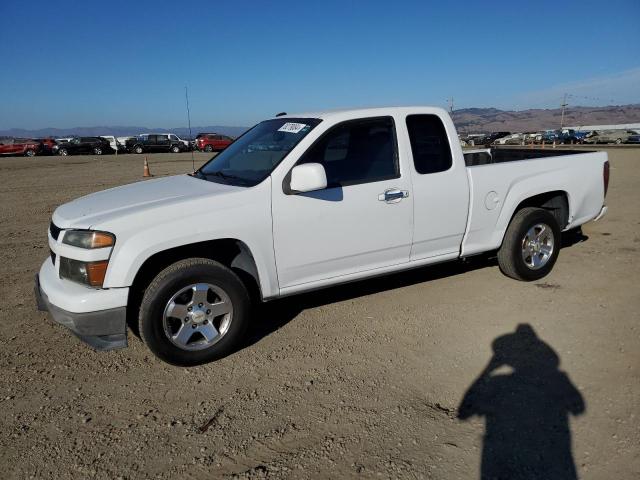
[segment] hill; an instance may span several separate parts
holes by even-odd
[[[506,111],[493,108],[468,108],[454,111],[453,118],[457,128],[461,133],[483,133],[493,131],[507,131],[518,132],[535,131],[560,128],[562,109],[533,109],[518,111]],[[640,122],[640,105],[631,105],[596,107],[568,107],[565,111],[564,126],[571,126],[609,124],[619,124]]]
[[[494,131],[509,131],[516,132],[535,131],[560,128],[562,109],[531,109],[518,111],[502,110],[494,108],[467,108],[453,111],[453,120],[460,133],[484,133]],[[32,130],[15,128],[6,130],[0,130],[0,136],[35,138],[49,137],[110,135],[125,136],[146,133],[172,132],[183,138],[189,137],[188,127],[168,128],[153,128],[134,126],[98,126],[96,127],[49,128]],[[565,110],[564,126],[572,126],[606,124],[619,124],[640,122],[640,104],[630,105],[595,107],[570,107]],[[247,131],[247,126],[196,126],[191,129],[194,136],[200,132],[214,132],[236,137]]]

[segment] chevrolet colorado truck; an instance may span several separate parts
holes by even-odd
[[[253,304],[324,287],[494,251],[503,274],[518,280],[533,281],[548,275],[558,256],[562,233],[603,216],[610,169],[606,153],[558,150],[504,149],[462,151],[453,122],[443,109],[426,107],[397,107],[337,111],[273,117],[256,125],[192,174],[153,179],[97,192],[56,208],[47,234],[51,253],[36,276],[37,306],[97,350],[127,346],[127,326],[138,327],[141,338],[156,356],[169,363],[186,366],[207,362],[229,354],[241,342],[251,318]]]

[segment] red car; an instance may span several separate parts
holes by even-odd
[[[31,157],[41,152],[42,146],[38,141],[27,139],[10,138],[0,140],[0,155],[10,155],[17,156],[22,155]]]
[[[214,133],[201,133],[197,135],[195,142],[197,150],[209,152],[223,150],[226,148],[233,142],[232,138],[227,136]]]
[[[57,143],[54,139],[49,137],[50,138],[44,138],[36,140],[42,145],[42,151],[41,153],[49,155],[49,154],[53,154],[53,147],[58,144]]]

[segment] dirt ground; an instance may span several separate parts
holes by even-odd
[[[640,479],[640,149],[611,149],[610,215],[584,227],[585,238],[567,242],[551,275],[539,282],[522,283],[503,277],[494,261],[486,260],[428,268],[270,303],[259,310],[250,339],[242,350],[218,362],[191,369],[171,367],[155,359],[140,340],[130,334],[127,350],[96,353],[34,307],[33,277],[48,254],[46,231],[54,208],[83,194],[142,179],[142,156],[0,158],[0,364],[0,468],[5,479],[44,478],[407,478],[478,479],[481,466],[512,468],[527,478],[564,478],[574,462],[581,479]],[[152,173],[160,176],[190,171],[191,154],[149,156]],[[492,341],[509,333],[494,345],[501,358],[489,367],[502,375],[483,378],[465,395],[492,357]],[[196,154],[196,164],[202,163],[208,155]]]

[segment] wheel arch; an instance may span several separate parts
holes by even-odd
[[[522,209],[528,207],[536,207],[548,210],[553,214],[562,231],[569,223],[569,194],[565,191],[559,190],[555,190],[531,196],[521,201],[516,207],[511,216],[510,221],[517,212]]]
[[[571,214],[570,205],[570,195],[564,190],[550,190],[537,193],[529,194],[520,199],[510,212],[503,212],[496,231],[499,232],[499,238],[498,247],[502,244],[507,229],[517,212],[527,207],[533,207],[542,208],[550,211],[554,215],[562,232],[569,223]]]
[[[217,261],[234,271],[240,278],[247,288],[252,299],[262,301],[263,297],[259,274],[256,262],[250,249],[246,243],[233,237],[200,242],[174,247],[154,253],[145,260],[135,274],[129,293],[127,309],[127,321],[130,327],[137,333],[137,323],[138,309],[146,288],[157,274],[170,265],[180,260],[200,257]]]

